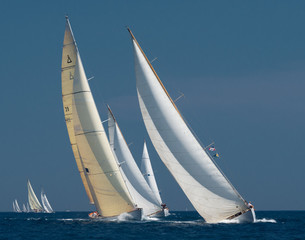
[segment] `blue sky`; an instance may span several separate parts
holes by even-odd
[[[142,153],[143,138],[148,139],[148,148],[163,200],[174,210],[192,209],[191,205],[158,157],[151,144],[142,121],[136,94],[132,46],[126,26],[130,27],[149,59],[158,58],[152,64],[174,100],[183,92],[185,96],[177,101],[177,105],[197,135],[206,146],[214,140],[221,157],[217,163],[245,199],[252,201],[258,210],[304,209],[305,129],[304,93],[305,85],[305,14],[305,3],[300,1],[87,1],[1,1],[0,33],[0,62],[2,91],[0,95],[2,131],[0,135],[2,170],[0,177],[0,211],[11,211],[12,202],[16,197],[21,203],[27,200],[26,182],[29,177],[37,194],[43,186],[55,210],[88,210],[93,208],[89,206],[73,157],[64,120],[61,98],[61,86],[60,69],[66,12],[69,16],[88,78],[95,76],[90,83],[102,119],[107,119],[105,103],[110,105],[138,163]]]

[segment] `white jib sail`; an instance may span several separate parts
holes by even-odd
[[[91,195],[96,208],[99,214],[104,217],[111,217],[119,215],[125,212],[129,212],[134,210],[134,203],[129,193],[111,149],[94,101],[75,41],[72,32],[70,24],[67,18],[62,59],[62,88],[63,102],[67,126],[71,143],[75,158],[78,158],[80,172],[84,172],[85,182]]]
[[[154,174],[149,156],[146,145],[146,142],[144,141],[143,153],[142,155],[141,170],[143,175],[150,187],[158,201],[160,206],[162,203],[162,202],[160,194],[156,181]]]
[[[129,183],[133,186],[128,188],[134,200],[138,207],[143,209],[143,214],[147,216],[151,215],[162,210],[162,209],[158,201],[154,195],[148,184],[144,178],[134,159],[118,125],[115,119],[113,114],[108,105],[108,124],[109,138],[110,144],[115,154],[120,165],[120,167]]]
[[[140,107],[147,131],[154,146],[161,159],[167,167],[186,195],[200,215],[208,222],[218,222],[225,219],[230,218],[249,210],[241,196],[237,192],[207,154],[200,144],[189,129],[156,73],[137,42],[130,30],[134,49],[137,90]]]
[[[20,213],[21,212],[22,212],[17,201],[17,199],[15,199],[14,203],[15,201],[15,208],[16,212]]]
[[[27,212],[25,204],[23,204],[23,209],[22,210],[23,212]]]
[[[31,185],[29,179],[27,183],[28,191],[28,200],[30,207],[32,211],[43,211],[43,209],[33,189]]]
[[[53,211],[53,210],[47,198],[45,193],[41,192],[41,199],[44,210],[46,213],[52,213]]]

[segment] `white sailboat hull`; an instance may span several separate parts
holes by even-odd
[[[169,209],[167,208],[163,209],[162,210],[148,216],[151,217],[156,217],[158,218],[165,217],[169,216]]]

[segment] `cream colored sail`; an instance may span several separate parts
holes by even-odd
[[[109,106],[108,107],[108,126],[109,138],[110,144],[115,154],[120,165],[120,168],[130,185],[129,190],[134,200],[138,207],[143,209],[143,215],[149,216],[161,211],[162,211],[162,208],[158,201],[153,192],[146,181],[136,163],[120,129],[116,120]]]
[[[27,184],[28,192],[28,200],[30,207],[31,210],[35,212],[39,212],[43,211],[43,208],[40,203],[33,189],[29,180],[28,180]]]
[[[134,211],[134,204],[120,172],[103,127],[97,110],[95,104],[74,38],[69,21],[67,18],[62,59],[62,91],[65,116],[69,135],[73,150],[85,187],[90,194],[97,210],[100,215],[104,217],[110,217],[126,212]]]
[[[73,91],[74,76],[75,72],[77,53],[77,48],[71,28],[69,21],[67,19],[66,26],[63,46],[62,63],[62,90],[64,110],[66,124],[69,136],[72,149],[78,169],[88,197],[91,204],[94,204],[93,200],[84,171],[85,171],[82,163],[80,157],[76,142],[72,113],[73,111],[72,107],[73,103],[73,94],[71,94]]]
[[[132,37],[132,41],[134,49],[137,90],[140,107],[145,125],[151,140],[160,157],[182,189],[197,211],[206,221],[211,223],[233,218],[246,212],[249,210],[242,198],[215,164],[211,158],[202,147],[188,127],[155,71],[137,42],[130,30],[128,29]]]
[[[142,173],[150,187],[158,201],[160,206],[162,203],[162,202],[160,194],[156,181],[154,174],[149,156],[147,149],[146,143],[144,140],[143,155],[142,153],[141,169]]]

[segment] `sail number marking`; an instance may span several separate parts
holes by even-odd
[[[72,61],[69,55],[67,55],[67,63],[72,63]]]

